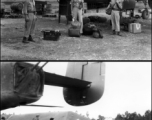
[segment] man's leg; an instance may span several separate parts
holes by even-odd
[[[73,10],[73,17],[74,21],[77,21],[78,17],[78,8],[74,7]]]
[[[29,36],[32,22],[31,19],[27,19],[29,20],[25,20],[25,27],[23,41],[21,42],[26,43],[28,43],[27,37],[28,39]]]
[[[78,15],[79,21],[81,25],[80,31],[81,35],[83,32],[83,20],[82,9],[78,11]]]
[[[29,37],[29,39],[27,40],[35,42],[32,37],[34,34],[36,22],[36,17],[33,13],[33,16],[31,13],[32,20],[30,32]]]
[[[115,34],[116,23],[115,20],[115,11],[112,11],[111,15],[111,19],[112,27],[113,34]]]
[[[121,37],[120,30],[120,15],[119,11],[116,11],[116,16],[115,14],[116,18],[115,16],[116,24],[116,31],[117,35],[120,35]]]

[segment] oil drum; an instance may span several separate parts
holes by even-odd
[[[135,3],[136,5],[135,0],[124,0],[123,5],[123,10],[131,10],[135,8]]]

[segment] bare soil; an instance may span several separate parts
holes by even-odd
[[[151,19],[145,20],[139,19],[139,21],[142,25],[142,33],[136,34],[130,33],[122,30],[123,37],[118,36],[114,35],[111,35],[111,27],[108,22],[104,23],[98,23],[98,25],[103,31],[104,39],[97,39],[90,36],[86,36],[82,35],[80,38],[72,37],[68,37],[68,33],[67,33],[69,25],[66,25],[66,20],[63,16],[59,25],[57,18],[46,18],[38,17],[35,33],[34,40],[36,41],[35,43],[31,42],[28,44],[22,44],[22,40],[24,32],[24,19],[1,19],[1,60],[151,60]],[[58,41],[49,41],[43,40],[43,34],[41,31],[45,29],[53,29],[51,28],[60,30],[62,34]],[[105,15],[104,15],[104,17],[110,17]]]

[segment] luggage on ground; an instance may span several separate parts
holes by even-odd
[[[80,37],[81,33],[80,35],[80,28],[76,28],[70,27],[68,30],[68,35],[71,37]]]
[[[61,35],[60,31],[58,30],[45,30],[41,31],[43,32],[43,38],[44,40],[57,41]]]
[[[95,38],[103,38],[102,30],[98,28],[94,28],[96,29],[93,29],[93,35],[91,35]]]
[[[80,28],[81,26],[80,22],[76,21],[72,21],[71,23],[71,27],[74,28]]]
[[[84,25],[90,22],[90,19],[88,17],[84,17],[83,20],[83,25]]]
[[[90,22],[90,23],[85,24],[83,27],[83,34],[86,35],[92,35],[93,33],[93,29],[97,26],[95,24]]]
[[[70,26],[68,30],[68,35],[71,37],[80,37],[81,33],[80,35],[80,29],[81,25],[80,22],[76,21],[72,21]]]
[[[139,23],[130,23],[129,26],[129,32],[134,33],[141,33],[141,24]]]

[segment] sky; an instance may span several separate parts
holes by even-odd
[[[142,115],[144,114],[146,110],[151,110],[151,63],[149,62],[106,62],[105,65],[106,65],[105,70],[105,88],[104,93],[101,99],[98,101],[90,105],[83,107],[76,107],[68,105],[64,100],[63,95],[63,88],[60,87],[48,86],[45,85],[43,97],[38,101],[33,104],[53,105],[62,106],[64,107],[62,108],[55,108],[23,107],[17,107],[2,111],[2,113],[13,113],[18,114],[35,113],[46,112],[53,111],[51,112],[64,111],[71,111],[76,112],[76,110],[79,114],[86,115],[86,113],[89,113],[89,118],[98,118],[98,115],[102,115],[106,117],[110,117],[115,118],[118,113],[122,114],[126,111],[131,112],[136,112],[141,114]],[[45,71],[65,76],[67,65],[69,63],[63,62],[52,62],[47,64],[44,68]]]

